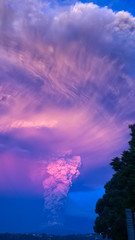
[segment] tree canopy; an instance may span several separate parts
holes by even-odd
[[[95,232],[102,234],[104,238],[107,237],[113,240],[128,240],[127,234],[126,221],[125,209],[130,207],[134,213],[135,211],[135,124],[128,127],[131,129],[131,139],[129,142],[129,150],[122,153],[121,158],[117,157],[112,160],[110,164],[115,172],[110,181],[104,186],[105,190],[105,193],[102,198],[97,201],[95,212],[99,215],[96,219],[94,228]]]

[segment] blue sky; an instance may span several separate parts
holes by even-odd
[[[122,10],[127,11],[134,15],[135,11],[135,5],[133,0],[128,0],[130,1],[126,0],[121,1],[119,0],[100,0],[86,1],[84,0],[79,2],[87,3],[92,2],[102,7],[108,6],[107,7],[114,10],[115,11],[120,11]],[[66,2],[67,5],[67,2],[69,2],[70,5],[72,3],[77,1],[64,1],[65,0],[61,1],[60,2],[60,3],[65,4],[65,2]]]

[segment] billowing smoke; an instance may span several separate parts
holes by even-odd
[[[69,190],[72,185],[72,180],[77,177],[80,173],[78,169],[79,168],[81,164],[81,160],[80,156],[73,156],[70,154],[63,154],[55,159],[51,162],[49,162],[48,167],[47,165],[46,171],[48,175],[43,181],[44,195],[44,201],[45,199],[44,206],[45,214],[47,215],[48,221],[48,225],[60,224],[62,219],[62,213],[63,213],[67,195]]]

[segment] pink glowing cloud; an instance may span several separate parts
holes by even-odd
[[[47,167],[45,175],[45,179],[43,180],[44,196],[45,201],[44,208],[45,206],[45,211],[49,211],[49,216],[52,216],[48,218],[48,223],[52,225],[53,224],[60,223],[60,220],[59,215],[62,211],[64,206],[65,200],[67,196],[69,190],[72,185],[72,179],[77,177],[80,173],[78,169],[79,168],[81,164],[81,160],[79,156],[72,156],[71,153],[69,154],[64,154],[64,155],[60,157],[55,159],[55,161],[49,163]],[[46,172],[48,175],[48,177],[46,177]]]
[[[135,55],[135,17],[124,11],[116,13],[107,8],[101,8],[91,3],[87,4],[79,3],[69,6],[51,8],[49,4],[34,0],[32,2],[15,0],[11,2],[7,0],[0,0],[0,7],[0,162],[0,174],[1,178],[0,189],[4,188],[7,176],[18,180],[21,171],[27,175],[27,182],[33,186],[34,183],[38,189],[42,186],[46,200],[51,208],[54,197],[59,203],[63,197],[67,195],[75,175],[77,176],[81,158],[80,178],[85,186],[89,170],[107,165],[112,157],[126,146],[128,131],[127,126],[134,121],[135,113],[134,107],[135,95],[135,73],[134,69]],[[72,157],[59,158],[58,152],[65,152],[66,148],[72,150]],[[22,188],[23,183],[17,186]],[[90,187],[91,183],[86,183]],[[7,161],[6,154],[9,156]]]

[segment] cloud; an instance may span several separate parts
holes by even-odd
[[[38,188],[42,187],[42,172],[44,168],[46,173],[43,185],[48,181],[51,188],[45,187],[46,191],[44,195],[47,199],[54,186],[54,191],[58,189],[59,194],[58,203],[67,194],[74,174],[68,180],[67,173],[60,173],[64,163],[64,170],[75,168],[75,174],[79,165],[74,156],[79,156],[83,162],[80,171],[80,177],[75,182],[77,190],[80,185],[81,191],[86,185],[91,188],[92,183],[88,183],[88,171],[105,166],[109,163],[110,159],[127,146],[128,133],[127,124],[134,122],[135,114],[134,106],[135,96],[135,72],[134,68],[135,56],[135,18],[129,13],[122,11],[116,13],[106,7],[102,8],[91,3],[79,3],[61,6],[56,4],[53,8],[49,2],[35,1],[16,1],[5,0],[0,2],[0,125],[0,157],[4,171],[2,183],[6,178],[6,169],[9,176],[13,176],[17,180],[21,167],[14,167],[10,173],[4,162],[10,163],[10,159],[20,166],[25,162],[27,181]],[[59,156],[57,152],[64,152],[68,149],[72,150],[72,158],[55,158],[52,156]],[[50,166],[55,168],[59,172],[50,173]],[[10,157],[5,161],[5,157],[7,153]],[[95,179],[99,183],[94,185],[100,185],[100,181]],[[80,178],[82,184],[79,184]]]
[[[50,225],[61,224],[62,220],[60,216],[62,216],[63,212],[63,208],[65,207],[65,201],[69,190],[72,185],[72,179],[77,177],[80,173],[78,169],[79,168],[81,164],[81,160],[79,156],[72,156],[71,153],[62,154],[53,161],[48,164],[46,170],[48,177],[46,177],[46,172],[45,175],[45,179],[43,179],[44,196],[45,202],[44,206],[45,208],[45,212],[47,212],[48,220],[48,224]],[[44,168],[42,173],[43,174],[44,172]]]

